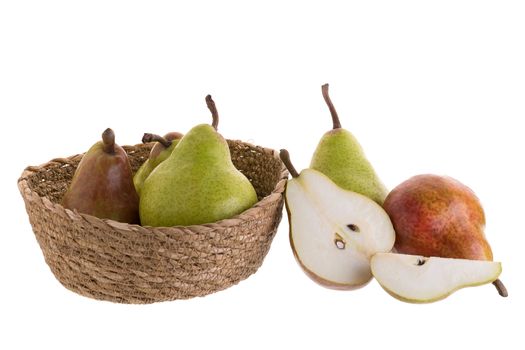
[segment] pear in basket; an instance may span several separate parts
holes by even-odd
[[[105,218],[128,223],[139,224],[138,204],[139,199],[133,183],[133,176],[129,160],[125,151],[115,143],[115,133],[109,128],[102,133],[102,140],[94,144],[82,158],[75,172],[71,183],[62,200],[62,205],[66,208],[101,218]]]
[[[236,169],[231,159],[230,151],[226,140],[217,132],[218,120],[218,113],[212,98],[208,95],[205,102],[212,113],[213,121],[212,125],[206,124],[201,124],[194,127],[181,139],[169,157],[154,170],[145,181],[141,191],[140,206],[140,215],[142,224],[149,226],[168,226],[205,224],[232,217],[253,206],[257,201],[256,191],[246,176]]]
[[[148,133],[143,134],[142,143],[156,142],[151,150],[148,158],[137,171],[133,179],[136,191],[140,195],[143,183],[153,170],[161,163],[168,158],[180,139],[181,139],[183,135],[177,132],[170,132],[163,137],[159,135]]]

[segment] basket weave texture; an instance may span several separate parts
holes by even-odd
[[[57,279],[68,289],[91,298],[115,302],[141,304],[203,296],[230,287],[257,271],[268,251],[282,216],[283,194],[288,173],[274,150],[264,148],[239,141],[227,140],[234,165],[250,179],[260,200],[251,208],[232,218],[208,224],[159,228],[128,224],[77,213],[64,208],[60,203],[82,155],[54,159],[44,165],[27,167],[17,182],[24,201],[30,222],[47,264]],[[152,145],[123,146],[128,155],[135,172],[148,155]]]

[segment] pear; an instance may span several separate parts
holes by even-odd
[[[370,198],[381,206],[388,192],[365,155],[362,148],[353,134],[342,128],[338,115],[333,104],[330,99],[328,92],[329,84],[322,85],[322,93],[331,113],[333,124],[333,129],[325,133],[321,139],[314,153],[311,161],[310,168],[320,171],[327,176],[340,187],[352,191],[362,194]]]
[[[308,276],[321,285],[335,289],[354,289],[365,285],[372,277],[369,261],[371,256],[377,253],[390,251],[394,243],[395,233],[391,222],[386,212],[375,202],[363,195],[339,187],[329,178],[320,172],[313,169],[304,169],[299,175],[293,166],[286,150],[281,150],[280,157],[293,177],[286,184],[285,197],[290,229],[289,236],[291,247],[296,259]]]
[[[479,199],[471,189],[457,180],[450,177],[427,174],[415,176],[398,185],[388,196],[383,204],[392,221],[396,232],[396,240],[394,248],[400,253],[451,258],[492,261],[493,253],[484,233],[485,223],[485,214]],[[500,295],[507,296],[508,294],[502,282],[498,279],[494,283]]]
[[[170,132],[163,137],[159,135],[148,133],[143,134],[142,143],[156,142],[151,150],[148,158],[141,166],[134,175],[133,180],[136,190],[139,195],[144,181],[155,168],[166,159],[167,159],[183,135],[177,132]]]
[[[66,208],[101,218],[105,218],[128,223],[139,224],[139,215],[138,211],[139,199],[134,186],[131,167],[126,152],[115,143],[115,133],[109,128],[102,133],[102,140],[94,144],[83,156],[75,172],[71,183],[62,200],[62,205]]]
[[[179,142],[169,157],[157,167],[146,179],[141,192],[140,209],[141,224],[152,226],[168,226],[205,224],[232,217],[253,206],[257,201],[257,195],[250,181],[233,165],[228,145],[224,138],[217,132],[218,120],[218,114],[215,104],[209,94],[205,102],[212,113],[213,121],[212,125],[202,124],[193,127]]]
[[[379,283],[386,291],[399,300],[415,303],[426,303],[440,300],[450,295],[455,291],[465,287],[481,285],[495,281],[501,273],[501,264],[498,262],[462,259],[431,257],[390,253],[380,253],[373,256],[371,260],[371,268],[374,276]]]

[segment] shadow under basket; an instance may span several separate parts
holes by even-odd
[[[23,197],[30,222],[47,264],[57,279],[68,289],[91,298],[115,302],[141,304],[203,296],[230,287],[257,271],[268,251],[282,216],[283,194],[288,173],[274,150],[264,148],[239,141],[227,140],[234,165],[250,179],[257,193],[259,200],[253,207],[232,218],[204,225],[165,227],[146,227],[102,219],[65,209],[60,203],[82,155],[54,159],[44,165],[27,167],[18,181],[18,187]],[[149,154],[152,144],[123,147],[129,156],[133,171],[137,170]]]

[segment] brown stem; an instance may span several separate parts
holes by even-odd
[[[142,140],[143,143],[155,142],[159,142],[163,146],[166,148],[170,147],[172,143],[172,141],[168,140],[163,137],[159,135],[148,133],[144,133]]]
[[[337,113],[333,104],[329,96],[329,84],[325,84],[323,85],[322,86],[322,91],[323,97],[325,101],[329,108],[332,117],[333,125],[333,129],[338,129],[342,127]]]
[[[500,279],[498,279],[494,281],[493,284],[496,288],[500,296],[504,297],[508,297],[508,293],[506,288],[503,283]]]
[[[109,154],[114,154],[115,152],[115,136],[114,132],[111,128],[107,128],[103,133],[102,135],[103,147],[103,151]]]
[[[209,109],[211,111],[213,120],[211,126],[216,130],[217,130],[219,121],[219,117],[217,109],[215,103],[212,98],[211,95],[207,95],[205,99],[207,106]]]
[[[291,162],[289,152],[285,149],[281,149],[280,152],[280,157],[282,161],[285,165],[292,177],[295,178],[299,177],[299,174]]]

